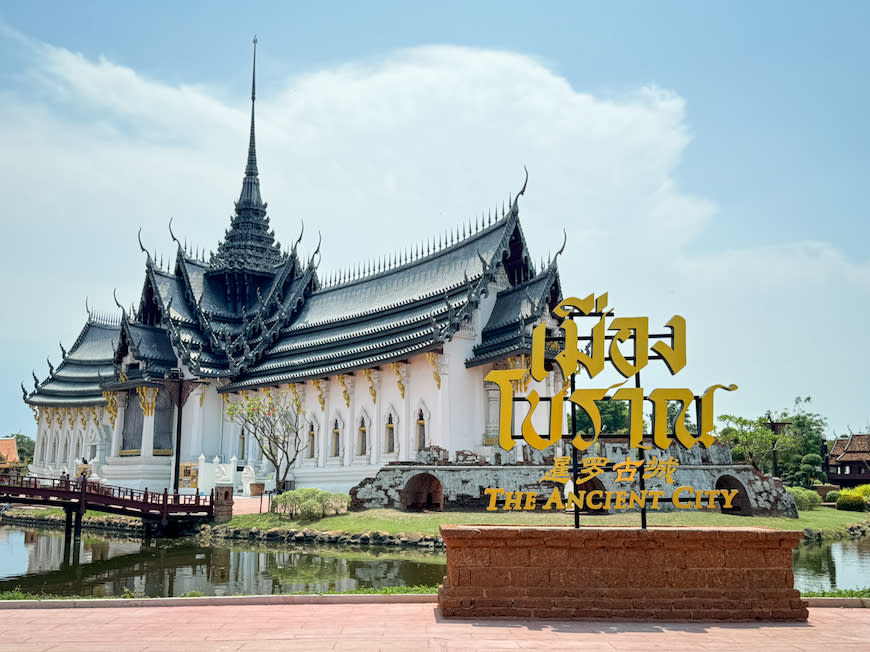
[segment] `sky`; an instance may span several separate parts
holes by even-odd
[[[738,384],[739,390],[716,396],[716,412],[753,417],[790,408],[796,396],[812,396],[811,409],[827,417],[830,435],[870,431],[870,387],[862,366],[870,359],[870,342],[861,333],[870,316],[868,101],[868,3],[751,2],[707,3],[462,2],[126,3],[0,3],[0,192],[3,198],[0,268],[4,299],[0,333],[0,433],[34,434],[35,424],[18,386],[48,375],[47,355],[56,367],[86,321],[85,296],[92,309],[115,312],[114,290],[124,305],[138,303],[146,264],[135,237],[168,262],[175,251],[166,225],[197,249],[214,249],[225,231],[240,189],[248,135],[251,40],[257,34],[257,144],[262,191],[277,238],[291,244],[306,222],[301,252],[312,252],[321,233],[323,274],[401,250],[498,208],[521,188],[526,165],[530,182],[519,208],[532,256],[546,259],[568,237],[559,265],[565,296],[606,292],[618,316],[649,316],[654,331],[677,313],[688,322],[688,365],[676,378],[652,366],[643,372],[644,388],[689,387],[698,395],[712,384]]]

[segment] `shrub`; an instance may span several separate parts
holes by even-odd
[[[312,498],[302,503],[300,507],[300,511],[299,515],[301,520],[314,520],[322,518],[323,514],[323,505],[317,500]]]
[[[273,499],[273,510],[279,514],[285,514],[292,518],[298,517],[309,520],[316,518],[320,518],[325,514],[337,514],[347,509],[350,499],[349,495],[340,493],[331,493],[314,487],[305,487],[285,492]],[[304,505],[310,502],[316,504],[320,511],[315,517],[307,516],[303,509]],[[309,508],[309,513],[315,513]]]
[[[848,488],[848,493],[861,496],[866,500],[870,500],[870,484],[865,484],[849,489]]]
[[[866,501],[862,496],[851,493],[842,493],[836,503],[836,510],[862,512],[866,510]]]
[[[338,493],[331,493],[327,498],[325,507],[335,514],[338,514],[346,510],[350,502],[350,497],[348,494]]]
[[[836,502],[839,498],[841,496],[841,492],[838,490],[831,490],[826,494],[825,501],[828,502]]]
[[[813,509],[821,504],[821,498],[817,492],[800,487],[788,487],[787,489],[794,497],[798,511],[808,511]]]

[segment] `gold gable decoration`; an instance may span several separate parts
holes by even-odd
[[[322,411],[325,411],[325,399],[323,395],[323,390],[320,379],[313,379],[312,383],[314,387],[318,393],[317,399]]]
[[[106,402],[105,410],[109,416],[110,424],[114,430],[114,428],[118,413],[117,397],[115,392],[104,391],[103,396]]]
[[[371,396],[373,405],[376,403],[377,394],[372,376],[372,368],[367,368],[369,369],[364,369],[362,373],[367,380],[369,384],[369,392]]]
[[[393,370],[397,377],[397,385],[402,399],[406,398],[405,397],[405,388],[401,371],[400,363],[394,361],[391,365],[392,370]]]
[[[437,389],[441,390],[441,379],[438,366],[437,358],[437,354],[434,352],[426,352],[426,358],[429,362],[433,368],[433,377],[436,383]]]
[[[350,397],[348,387],[346,383],[346,378],[345,374],[339,374],[337,377],[340,384],[342,388],[342,394],[345,401],[347,407],[350,407]]]
[[[139,396],[139,404],[144,416],[153,416],[158,392],[158,388],[140,386],[136,388],[137,395]]]

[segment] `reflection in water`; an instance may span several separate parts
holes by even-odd
[[[795,587],[804,591],[812,590],[817,591],[836,589],[856,589],[870,587],[870,536],[859,539],[817,544],[801,544],[793,553],[793,566],[795,578]]]
[[[195,591],[210,595],[265,594],[336,591],[406,585],[438,585],[446,572],[443,554],[390,548],[370,548],[362,551],[344,547],[246,546],[203,545],[191,540],[159,540],[147,546],[138,540],[91,536],[82,537],[79,566],[63,566],[63,531],[0,527],[0,592],[20,587],[25,592],[67,595],[117,596],[131,590],[136,596],[169,597]],[[822,544],[801,545],[794,553],[795,587],[802,591],[870,587],[870,538]]]
[[[19,563],[13,569],[0,564],[0,592],[16,588],[33,593],[104,596],[123,595],[126,589],[138,596],[169,597],[195,591],[208,595],[260,594],[339,591],[373,587],[438,584],[445,574],[444,555],[439,553],[378,549],[362,551],[335,547],[227,547],[220,545],[204,545],[188,540],[159,540],[147,546],[140,541],[83,536],[79,566],[63,565],[63,533],[58,531],[0,527],[0,559],[18,559]]]

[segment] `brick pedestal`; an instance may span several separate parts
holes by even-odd
[[[799,542],[803,533],[755,528],[649,528],[598,528],[514,527],[443,525],[440,530],[446,545],[448,575],[439,591],[439,606],[442,616],[641,620],[807,620],[808,610],[793,586],[792,550]]]
[[[213,521],[216,524],[224,523],[230,521],[233,515],[233,506],[234,500],[232,483],[214,483]]]

